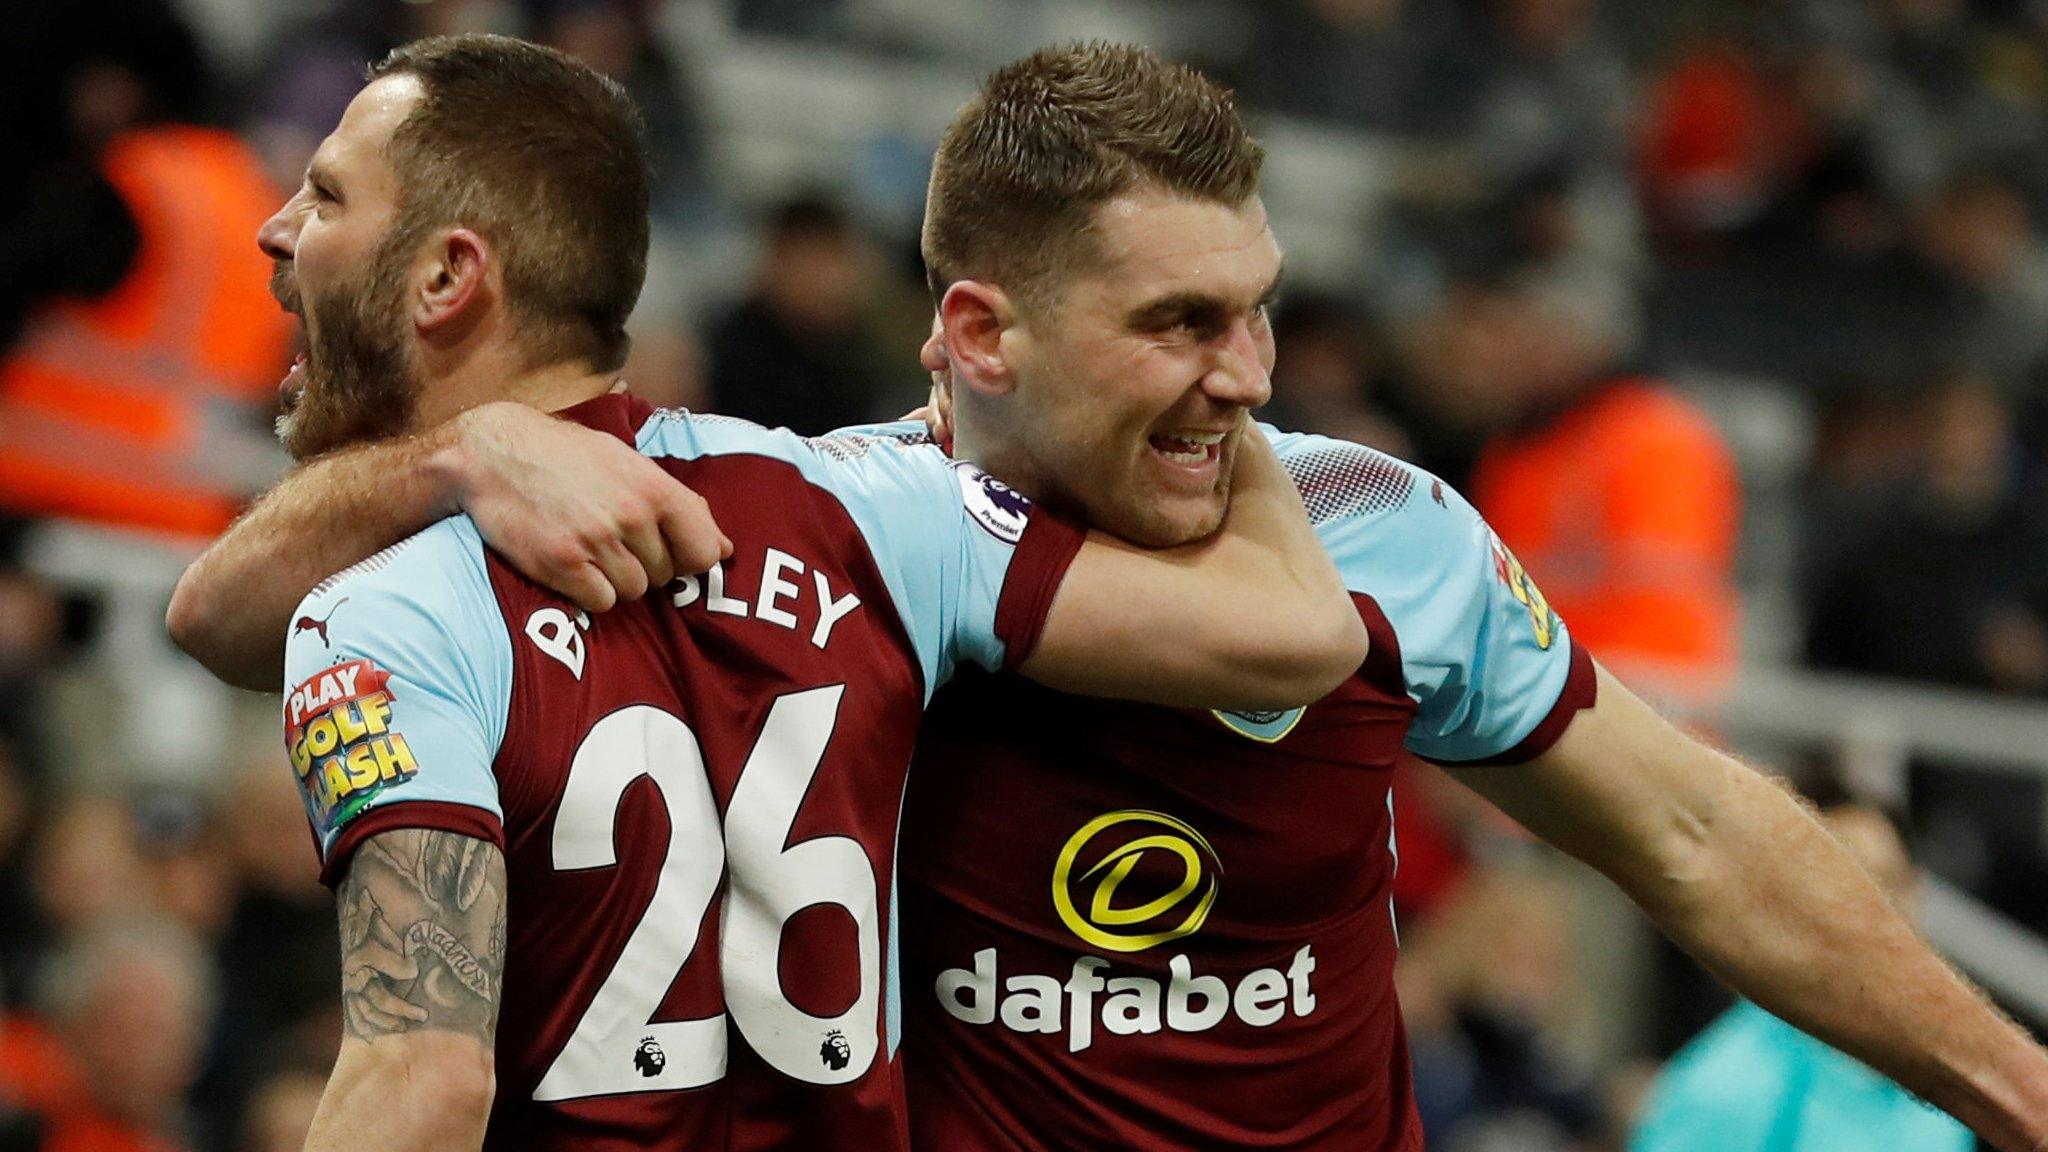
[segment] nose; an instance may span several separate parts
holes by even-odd
[[[260,226],[257,237],[258,248],[272,260],[289,260],[293,259],[301,215],[296,209],[299,198],[295,197],[283,206]]]
[[[1219,346],[1215,359],[1203,382],[1203,390],[1215,400],[1245,408],[1257,408],[1271,399],[1270,358],[1263,353],[1258,337],[1252,330],[1252,321],[1241,317],[1235,320]]]

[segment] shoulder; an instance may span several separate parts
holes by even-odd
[[[1348,441],[1265,428],[1280,459],[1299,490],[1315,530],[1353,591],[1384,595],[1390,587],[1429,579],[1428,573],[1454,558],[1486,551],[1493,536],[1472,506],[1447,483],[1424,469],[1377,450]]]
[[[491,583],[483,540],[466,516],[446,519],[320,582],[298,605],[287,636],[287,674],[292,684],[336,662],[359,658],[412,665],[423,669],[447,664],[450,655],[502,641],[502,618]]]
[[[1404,510],[1419,493],[1424,499],[1442,495],[1441,481],[1421,468],[1364,445],[1312,434],[1292,433],[1261,425],[1281,462],[1300,491],[1312,522],[1319,526],[1352,518],[1385,516]]]
[[[860,495],[928,484],[946,476],[948,459],[917,424],[880,425],[840,430],[822,436],[804,437],[784,428],[769,428],[733,417],[694,413],[681,409],[659,409],[642,423],[635,444],[648,457],[689,460],[727,456],[752,456],[781,461],[793,467],[804,480],[836,495]]]
[[[485,546],[474,524],[465,516],[452,516],[320,581],[300,603],[301,616],[331,611],[347,600],[352,603],[412,603],[428,609],[455,605],[490,587]],[[293,637],[302,632],[295,621]]]
[[[802,436],[784,427],[771,428],[740,418],[671,408],[653,410],[636,432],[636,445],[643,454],[658,457],[693,459],[704,456],[747,454],[770,456],[801,464],[862,459],[883,448],[902,450],[916,448],[937,451],[921,424],[903,422],[840,429],[821,436]]]

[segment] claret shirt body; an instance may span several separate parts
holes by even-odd
[[[615,393],[566,414],[630,441],[707,499],[735,546],[731,560],[594,618],[518,575],[486,548],[467,518],[452,518],[323,583],[301,604],[288,645],[285,739],[331,886],[366,839],[399,828],[435,828],[498,844],[507,860],[509,913],[496,1052],[497,1092],[485,1148],[597,1151],[905,1148],[902,1090],[886,1037],[890,891],[902,787],[922,706],[960,663],[998,670],[1027,656],[1081,536],[975,470],[901,438],[845,436],[811,440],[733,420],[661,411]]]
[[[1392,974],[1399,940],[1390,895],[1399,849],[1393,841],[1390,778],[1402,749],[1447,763],[1513,763],[1541,754],[1593,697],[1593,667],[1514,558],[1462,497],[1428,474],[1356,444],[1269,431],[1370,632],[1371,652],[1354,678],[1307,708],[1257,713],[1196,712],[1075,698],[1005,675],[964,674],[935,698],[917,748],[900,847],[904,1061],[915,1146],[922,1152],[1069,1152],[1088,1150],[1288,1149],[1303,1152],[1409,1152],[1423,1147]]]

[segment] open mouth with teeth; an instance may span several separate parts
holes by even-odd
[[[303,389],[304,373],[308,358],[303,327],[298,336],[298,349],[291,366],[278,385],[278,401],[283,410],[290,411],[296,404]]]
[[[1195,467],[1219,460],[1226,432],[1186,432],[1175,434],[1155,434],[1148,438],[1150,446],[1168,462],[1184,466]]]

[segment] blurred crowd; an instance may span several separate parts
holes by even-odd
[[[1738,673],[1757,546],[1752,445],[1727,397],[1768,397],[1763,411],[1793,426],[1789,514],[1797,551],[1772,594],[1796,604],[1787,651],[1810,666],[2048,700],[2048,6],[2036,0],[1107,0],[293,0],[9,0],[0,24],[0,231],[0,1151],[296,1148],[337,1040],[334,922],[292,789],[263,725],[267,704],[212,695],[152,630],[179,562],[283,467],[267,429],[293,335],[264,293],[269,270],[252,239],[360,83],[364,63],[414,36],[479,28],[527,35],[573,52],[623,82],[645,111],[657,173],[655,257],[626,378],[652,401],[715,410],[810,432],[898,415],[924,396],[915,354],[931,308],[915,246],[922,170],[900,179],[902,141],[875,140],[867,172],[769,189],[734,181],[734,146],[712,113],[723,46],[846,53],[873,66],[962,78],[1053,36],[1160,33],[1171,52],[1231,82],[1281,162],[1291,141],[1374,148],[1382,186],[1338,259],[1305,260],[1279,307],[1273,424],[1351,438],[1424,464],[1470,494],[1585,644],[1625,677],[1684,715],[1708,719]],[[1469,796],[1419,768],[1401,787],[1403,987],[1433,1146],[1459,1152],[1619,1149],[1647,1094],[1666,1117],[1680,1087],[1647,1088],[1655,1066],[1728,1005],[1670,956],[1636,1035],[1600,1045],[1581,896]],[[1940,765],[1918,765],[1893,814],[1915,850],[2026,926],[2048,930],[2040,788]],[[1836,788],[1824,756],[1795,772],[1819,794]],[[1739,1015],[1706,1036],[1769,1037]],[[1674,1070],[1715,1066],[1691,1049]]]

